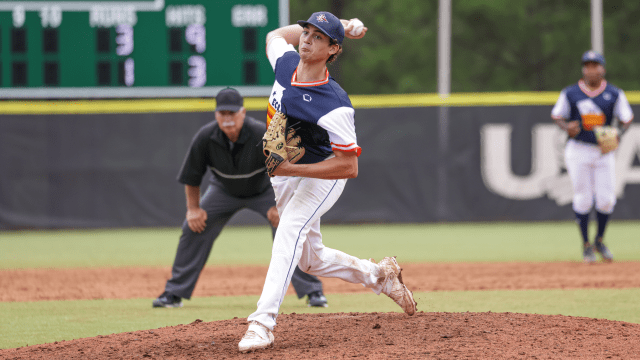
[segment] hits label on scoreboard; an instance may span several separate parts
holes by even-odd
[[[211,96],[226,86],[237,87],[245,96],[267,95],[273,82],[273,72],[264,53],[264,40],[268,32],[278,27],[288,24],[288,0],[220,0],[212,1],[194,0],[82,1],[77,0],[55,1],[4,0],[0,2],[0,98],[93,98],[146,97],[188,97]]]

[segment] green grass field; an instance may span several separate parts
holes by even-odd
[[[581,261],[580,243],[574,222],[546,222],[542,223],[519,223],[325,226],[322,233],[325,244],[362,258],[396,255],[401,262],[440,262]],[[190,323],[197,319],[208,321],[245,317],[256,309],[257,296],[194,298],[181,309],[151,309],[150,299],[114,300],[51,301],[0,303],[0,348],[10,348],[87,337]],[[159,229],[28,231],[0,232],[0,269],[129,266],[171,266],[180,232],[177,228]],[[640,310],[637,306],[640,289],[593,290],[450,291],[416,293],[419,310],[433,312],[518,312],[580,316],[640,323]],[[226,228],[215,244],[208,264],[268,264],[270,256],[270,231],[264,227]],[[310,309],[294,296],[287,297],[280,310],[284,313],[400,311],[388,297],[365,294],[331,294],[329,309]],[[607,240],[618,260],[640,261],[640,244],[637,240],[640,221],[619,222],[613,221],[607,231]]]

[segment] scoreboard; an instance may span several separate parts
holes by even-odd
[[[269,31],[289,24],[289,0],[68,0],[60,1],[0,0],[0,99],[21,98],[121,98],[206,97],[213,96],[221,89],[228,86],[235,87],[245,96],[264,96],[268,94],[274,81],[273,72],[265,54],[265,38]]]

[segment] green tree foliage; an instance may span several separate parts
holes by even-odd
[[[330,74],[351,94],[382,94],[432,92],[436,91],[437,79],[436,57],[437,17],[432,16],[437,10],[437,1],[420,2],[421,6],[416,6],[417,1],[399,1],[377,0],[355,1],[303,0],[291,0],[290,9],[291,22],[301,19],[307,19],[314,11],[332,11],[332,6],[341,10],[341,14],[333,13],[343,19],[360,18],[370,30],[362,40],[345,40],[342,53],[336,62],[329,67]]]
[[[518,1],[500,0],[487,1],[477,0],[454,1],[452,28],[452,91],[503,91],[558,90],[570,83],[576,81],[579,76],[581,54],[590,47],[590,18],[588,1],[581,1],[581,6],[573,5],[579,1],[571,0],[522,0]]]
[[[604,2],[604,50],[607,63],[607,77],[611,82],[625,90],[640,90],[640,27],[637,25],[640,18],[640,2],[635,1],[613,0],[608,0]]]
[[[523,91],[557,91],[580,79],[580,55],[591,47],[590,0],[452,0],[452,92]],[[335,0],[290,0],[290,22],[307,18],[315,11],[327,10],[345,19],[356,17],[362,20],[370,30],[362,40],[345,40],[343,54],[330,68],[331,73],[350,94],[429,93],[437,92],[437,50],[438,0],[361,0],[357,1]],[[636,66],[640,58],[640,27],[634,25],[640,16],[640,1],[607,0],[604,5],[605,56],[607,60],[607,79],[626,90],[640,90],[640,67]]]

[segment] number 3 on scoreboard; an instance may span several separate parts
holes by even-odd
[[[189,78],[188,85],[191,87],[203,87],[206,83],[206,60],[201,56],[195,55],[188,58],[188,63],[190,67],[188,71]]]
[[[128,56],[133,52],[134,46],[133,27],[128,24],[121,24],[116,27],[116,34],[117,32],[116,41],[117,46],[116,51],[117,55],[122,56]]]
[[[129,24],[121,24],[116,27],[116,45],[117,43],[116,54],[120,56],[128,56],[134,51],[134,35],[133,27]],[[134,72],[134,61],[132,58],[128,58],[123,62],[124,82],[126,86],[133,86],[135,77]]]

